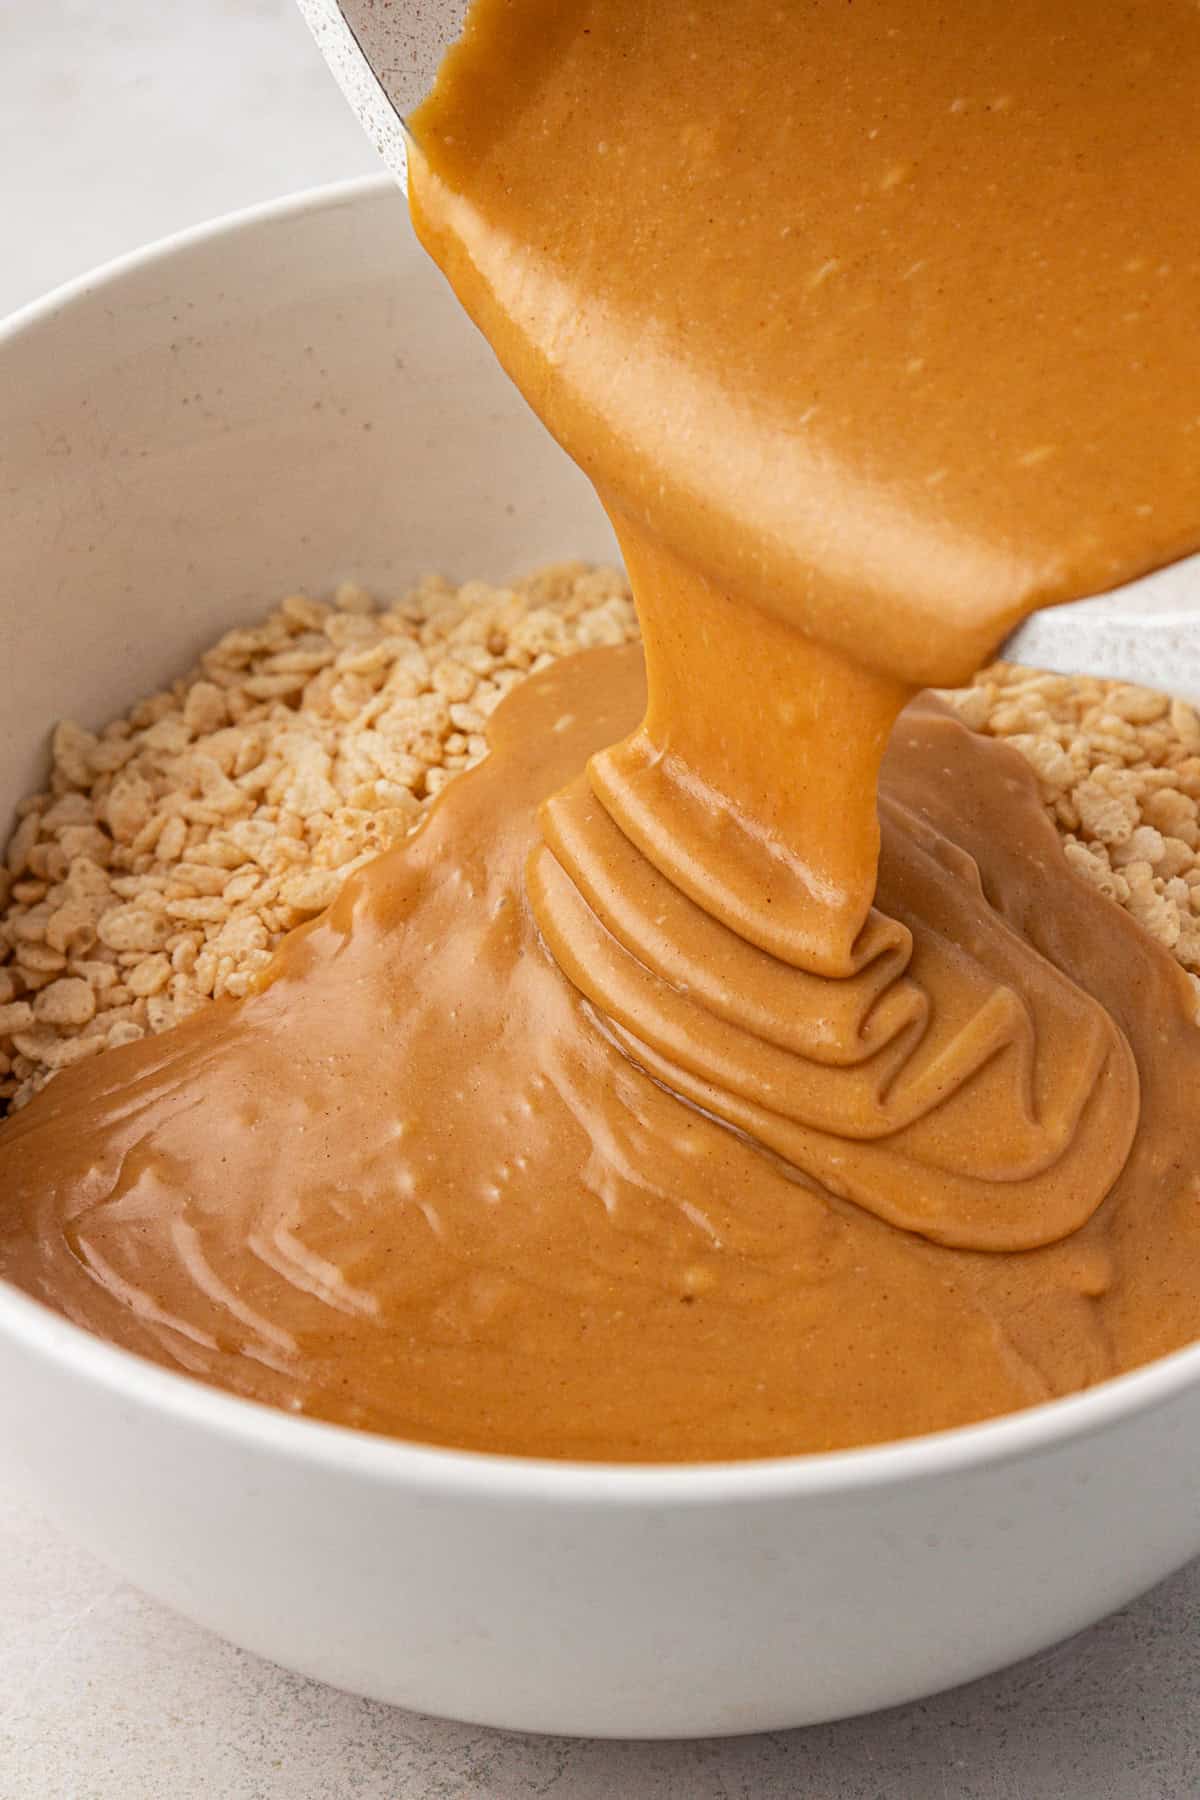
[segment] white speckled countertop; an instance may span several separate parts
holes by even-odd
[[[313,1685],[236,1650],[148,1602],[0,1492],[0,1798],[7,1800],[583,1800],[1183,1800],[1200,1792],[1200,1563],[1079,1639],[1002,1675],[927,1703],[846,1724],[757,1738],[687,1744],[600,1744],[524,1739],[406,1715]],[[375,162],[288,0],[0,0],[0,194],[7,252],[0,260],[0,315],[93,264],[189,223],[289,190],[374,169]],[[1137,1530],[1137,1493],[1130,1492],[1129,1530]]]

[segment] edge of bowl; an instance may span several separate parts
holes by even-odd
[[[384,1485],[414,1485],[448,1496],[623,1505],[706,1505],[734,1500],[827,1496],[928,1479],[1011,1461],[1103,1431],[1131,1414],[1161,1406],[1200,1380],[1200,1341],[1089,1389],[1000,1417],[924,1436],[842,1451],[712,1463],[609,1463],[540,1459],[442,1447],[388,1438],[284,1412],[212,1387],[94,1337],[30,1296],[0,1280],[0,1336],[58,1369],[127,1402],[299,1463],[317,1464]],[[189,227],[85,271],[0,320],[0,346],[137,271],[199,246],[326,208],[362,205],[400,191],[392,177],[381,173],[305,189]]]
[[[70,305],[120,281],[127,275],[166,260],[172,255],[308,213],[355,206],[393,194],[403,205],[403,191],[392,176],[382,172],[340,180],[292,192],[199,222],[122,253],[63,282],[0,317],[0,345],[51,318]]]
[[[21,1291],[0,1280],[0,1343],[6,1340],[85,1385],[143,1409],[210,1432],[221,1439],[386,1486],[415,1486],[439,1496],[587,1504],[698,1506],[734,1500],[829,1497],[979,1470],[1055,1449],[1106,1430],[1132,1414],[1152,1411],[1200,1381],[1200,1342],[1088,1389],[993,1419],[912,1438],[840,1451],[710,1463],[600,1462],[526,1457],[432,1445],[374,1434],[291,1413],[229,1393],[100,1339]]]

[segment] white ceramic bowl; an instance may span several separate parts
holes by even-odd
[[[729,1733],[812,1722],[905,1700],[982,1674],[1088,1625],[1200,1551],[1200,1347],[1068,1400],[983,1426],[862,1452],[726,1466],[637,1468],[552,1464],[425,1449],[300,1420],[217,1393],[98,1342],[16,1292],[0,1290],[0,1471],[105,1560],[161,1600],[249,1649],[350,1690],[432,1712],[540,1732],[643,1736]],[[67,713],[95,723],[185,664],[198,645],[292,586],[327,587],[343,576],[394,585],[427,568],[499,577],[559,554],[611,555],[609,534],[589,492],[519,402],[412,243],[401,198],[384,182],[322,192],[183,236],[50,297],[0,330],[0,823],[39,771],[50,720]]]

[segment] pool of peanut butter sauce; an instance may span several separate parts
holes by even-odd
[[[581,654],[531,677],[493,715],[490,758],[448,788],[412,841],[353,876],[329,913],[285,941],[260,993],[66,1073],[0,1132],[0,1272],[98,1334],[247,1396],[413,1440],[561,1457],[685,1460],[829,1449],[952,1426],[1076,1389],[1184,1343],[1200,1332],[1200,1042],[1182,973],[1129,919],[1070,874],[1020,758],[967,732],[919,688],[965,680],[1015,620],[1038,604],[1108,587],[1200,541],[1199,10],[1187,0],[1096,9],[1090,0],[987,0],[946,17],[914,0],[723,5],[707,0],[480,0],[415,124],[411,205],[420,235],[534,407],[594,480],[616,526],[640,608],[646,650]]]

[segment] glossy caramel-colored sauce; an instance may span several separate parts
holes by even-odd
[[[1200,527],[1200,245],[1195,127],[1200,113],[1200,11],[1193,0],[978,0],[952,11],[908,0],[474,0],[464,36],[412,124],[411,203],[419,232],[522,390],[611,504],[727,592],[755,602],[853,658],[916,686],[963,683],[1022,614],[1045,602],[1103,589],[1196,548]]]
[[[910,0],[723,7],[707,0],[480,0],[414,128],[410,197],[418,230],[521,389],[595,482],[617,528],[643,623],[646,691],[638,652],[584,655],[534,678],[498,711],[490,761],[450,787],[413,841],[354,877],[326,919],[284,944],[264,993],[63,1076],[0,1135],[0,1271],[96,1330],[231,1388],[327,1417],[431,1441],[544,1455],[692,1459],[839,1447],[961,1423],[1078,1387],[1187,1341],[1200,1326],[1200,1161],[1193,1122],[1200,1052],[1186,980],[1162,950],[1070,874],[1024,769],[913,696],[922,685],[965,679],[1014,620],[1038,605],[1112,584],[1200,543],[1200,264],[1192,129],[1200,96],[1200,13],[1190,1],[987,3],[951,20]]]
[[[906,712],[885,759],[881,893],[932,949],[938,921],[976,917],[985,966],[1074,992],[1081,1037],[1104,1008],[1142,1068],[1141,1127],[1114,1191],[1083,1226],[1046,1247],[1007,1254],[952,1249],[889,1222],[882,1198],[864,1208],[676,1094],[626,1054],[541,945],[524,893],[526,863],[539,844],[538,804],[570,782],[590,754],[634,727],[644,702],[640,658],[637,649],[586,652],[530,678],[493,715],[491,757],[447,787],[416,837],[353,876],[329,914],[285,941],[267,989],[241,1003],[221,1003],[170,1032],[68,1070],[0,1130],[0,1271],[98,1333],[245,1395],[380,1432],[483,1449],[605,1459],[737,1457],[839,1447],[952,1425],[1061,1394],[1178,1345],[1195,1332],[1200,1285],[1200,1197],[1194,1156],[1198,1032],[1186,1016],[1185,977],[1136,925],[1068,870],[1025,762],[926,704]]]

